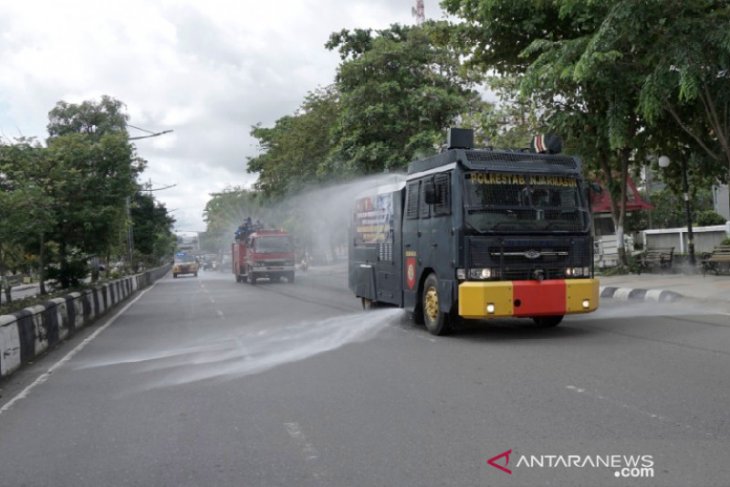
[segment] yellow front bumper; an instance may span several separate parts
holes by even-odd
[[[198,266],[196,265],[174,265],[173,268],[173,273],[178,274],[190,274],[198,272]]]
[[[465,318],[480,319],[513,316],[517,317],[560,316],[567,314],[588,313],[597,310],[599,302],[599,280],[593,279],[582,279],[511,281],[463,281],[459,286],[458,313]]]

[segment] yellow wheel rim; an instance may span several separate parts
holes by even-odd
[[[438,317],[439,311],[439,304],[438,295],[437,291],[435,287],[429,287],[426,292],[425,297],[425,313],[430,321],[436,321]]]

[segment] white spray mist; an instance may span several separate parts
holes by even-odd
[[[134,365],[137,372],[154,376],[149,382],[145,381],[141,389],[148,390],[207,380],[228,380],[263,372],[272,368],[296,362],[355,343],[370,340],[378,333],[402,319],[402,311],[398,309],[384,309],[335,317],[319,321],[306,321],[284,326],[253,330],[242,333],[211,338],[204,344],[188,344],[158,352],[142,353],[85,364],[80,368],[107,367],[111,366]]]

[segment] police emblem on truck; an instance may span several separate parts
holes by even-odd
[[[407,251],[405,255],[406,255],[406,282],[409,289],[413,289],[415,287],[416,279],[416,252],[411,251]]]

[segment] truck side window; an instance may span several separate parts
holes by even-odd
[[[434,186],[437,202],[433,208],[433,212],[434,216],[448,215],[451,214],[450,189],[450,177],[449,173],[443,173],[441,174],[437,174],[434,178]]]
[[[419,200],[419,215],[421,219],[425,219],[430,218],[431,214],[431,210],[430,205],[426,202],[425,195],[427,186],[433,191],[433,177],[428,177],[430,178],[423,179],[421,183],[420,193]]]
[[[406,208],[407,206],[406,217],[408,219],[418,219],[419,189],[419,182],[415,181],[408,184],[407,189],[407,199]]]

